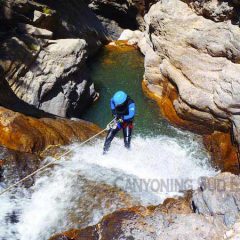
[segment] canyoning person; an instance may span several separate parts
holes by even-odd
[[[115,93],[110,102],[111,109],[112,113],[115,118],[115,123],[109,130],[105,141],[104,148],[104,154],[107,153],[110,147],[112,141],[118,132],[122,129],[123,131],[124,140],[124,144],[127,149],[130,149],[132,132],[133,128],[133,122],[135,115],[135,103],[126,93],[122,91],[119,91]]]

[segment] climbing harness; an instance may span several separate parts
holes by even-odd
[[[76,149],[89,142],[97,137],[106,131],[107,131],[111,128],[115,126],[116,122],[116,119],[113,119],[112,121],[107,124],[106,128],[101,131],[95,135],[86,140],[79,145],[75,147],[74,148],[67,151],[63,154],[57,157],[52,161],[45,165],[40,168],[22,179],[14,184],[5,189],[4,191],[0,192],[0,196],[9,191],[20,184],[28,179],[33,176],[40,172],[41,172],[57,161],[61,159],[63,157],[74,151]]]

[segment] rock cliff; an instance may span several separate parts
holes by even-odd
[[[90,7],[97,15],[107,30],[109,35],[115,40],[118,38],[124,29],[129,29],[134,30],[139,29],[144,30],[144,22],[143,18],[145,14],[149,9],[152,4],[158,0],[132,0],[134,1],[126,0],[117,1],[115,0],[103,0],[105,1],[97,0],[86,0]]]
[[[215,5],[217,1],[187,1],[188,3],[178,0],[166,1],[168,0],[162,0],[152,6],[150,10],[145,17],[146,26],[145,39],[141,39],[138,44],[145,56],[145,76],[144,85],[154,94],[161,99],[171,98],[174,109],[179,117],[183,119],[201,126],[206,126],[211,133],[217,130],[224,131],[233,131],[236,141],[240,143],[239,93],[240,65],[239,66],[240,52],[240,45],[238,40],[240,36],[240,30],[238,26],[234,24],[235,15],[229,13],[230,9],[236,13],[238,7],[232,7],[231,1]],[[208,8],[212,15],[207,18],[205,8]],[[225,16],[225,18],[215,15],[218,13]],[[224,5],[227,11],[220,11]],[[199,3],[202,7],[198,8]]]
[[[64,117],[70,117],[74,116],[79,117],[79,115],[93,100],[96,96],[94,86],[87,72],[86,63],[86,59],[97,51],[107,40],[104,28],[94,14],[88,8],[83,1],[58,1],[57,3],[49,1],[15,1],[8,0],[1,1],[0,10],[0,20],[3,24],[0,27],[0,40],[1,44],[0,51],[0,78],[1,90],[0,104],[4,105],[12,100],[13,103],[6,106],[18,104],[19,105],[25,104],[52,114]],[[14,101],[10,96],[16,95]]]

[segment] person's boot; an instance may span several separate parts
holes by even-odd
[[[109,151],[111,144],[112,141],[114,137],[115,137],[119,130],[118,128],[114,129],[110,129],[108,132],[104,145],[103,151],[103,155],[104,155]]]

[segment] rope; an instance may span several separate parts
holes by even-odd
[[[43,158],[45,153],[50,149],[54,147],[59,147],[62,145],[58,144],[54,144],[56,145],[49,145],[38,155],[42,158]],[[55,154],[54,159],[56,156]]]
[[[112,120],[112,121],[108,123],[107,127],[95,135],[86,140],[79,145],[75,147],[74,148],[67,151],[63,154],[56,158],[52,161],[42,167],[30,174],[25,177],[19,181],[5,189],[4,191],[0,192],[0,196],[9,191],[13,188],[17,186],[38,173],[41,172],[57,161],[61,159],[63,157],[74,151],[76,149],[87,143],[93,139],[97,137],[114,126],[112,125],[115,124],[115,119]]]

